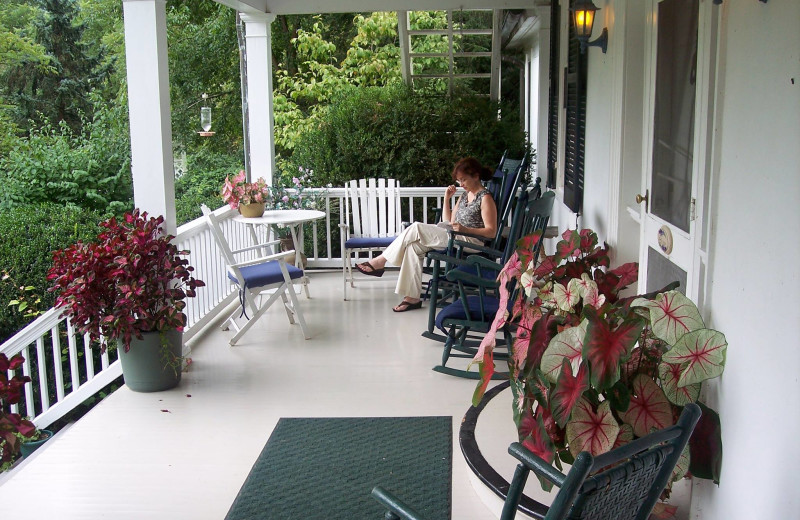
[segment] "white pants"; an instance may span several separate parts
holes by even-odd
[[[412,298],[419,298],[422,290],[422,265],[425,255],[428,251],[446,248],[449,238],[448,230],[435,225],[416,222],[407,228],[381,253],[389,263],[400,267],[399,275],[395,291],[399,295]],[[479,242],[473,239],[466,239],[470,241]],[[462,241],[465,237],[458,236]]]

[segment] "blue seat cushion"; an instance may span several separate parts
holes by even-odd
[[[256,288],[272,284],[279,283],[284,281],[280,266],[278,261],[269,261],[261,264],[247,266],[240,268],[245,284],[245,288]],[[303,276],[303,271],[293,265],[287,263],[286,265],[290,279],[296,279]],[[235,284],[239,282],[233,274],[229,272],[228,276]]]
[[[447,333],[445,326],[445,320],[467,320],[468,318],[461,300],[459,299],[443,308],[436,316],[435,325],[444,332]],[[483,297],[483,310],[488,321],[492,321],[499,307],[499,299],[492,297]],[[472,320],[480,319],[481,313],[481,301],[478,295],[467,296],[467,306]]]
[[[349,249],[370,248],[384,248],[389,246],[397,237],[395,235],[390,237],[357,237],[351,238],[345,242],[345,248]]]

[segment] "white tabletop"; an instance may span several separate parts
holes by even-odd
[[[240,223],[269,225],[276,224],[298,224],[326,217],[326,212],[315,210],[291,209],[293,210],[271,210],[265,211],[261,217],[244,217],[241,215],[234,216],[233,220]]]

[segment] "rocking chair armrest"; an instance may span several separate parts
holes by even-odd
[[[464,282],[470,284],[471,286],[483,289],[496,289],[501,284],[496,280],[492,280],[481,277],[474,274],[456,270],[451,270],[447,272],[447,279],[452,282]]]
[[[538,476],[542,477],[559,487],[562,487],[566,479],[566,475],[559,471],[543,459],[526,448],[518,442],[514,442],[508,447],[508,453],[515,457]]]
[[[231,251],[234,255],[262,248],[268,246],[280,244],[280,240],[272,240],[274,241],[269,241],[255,245],[249,246],[239,249],[233,250]]]
[[[263,256],[235,264],[231,264],[227,267],[233,267],[238,268],[245,267],[251,265],[258,264],[270,261],[285,261],[286,258],[294,254],[294,250],[286,251],[274,254]]]
[[[461,231],[457,232],[453,230],[448,230],[451,240],[458,240],[454,238],[457,236],[461,236],[479,239],[480,240],[486,243],[490,242],[493,238]]]
[[[380,486],[376,486],[372,489],[371,496],[389,510],[384,518],[388,520],[424,520],[423,516],[397,497]]]
[[[460,249],[463,248],[471,249],[475,251],[492,256],[496,258],[500,258],[503,254],[503,252],[494,248],[488,246],[465,241],[457,239],[453,241],[453,245],[458,246]],[[472,251],[470,254],[474,254]]]
[[[480,270],[486,269],[497,272],[499,274],[503,267],[504,266],[492,260],[476,254],[474,254],[469,256],[465,259],[467,264],[474,265]]]

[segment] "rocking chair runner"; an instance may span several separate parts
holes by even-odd
[[[593,456],[587,452],[580,452],[566,476],[519,443],[513,443],[507,451],[521,462],[517,467],[505,498],[501,520],[511,520],[515,517],[530,471],[561,488],[542,520],[586,519],[601,520],[647,520],[661,493],[669,482],[673,471],[701,415],[700,407],[692,403],[686,405],[676,425],[652,433],[601,455]],[[384,489],[376,485],[371,495],[388,509],[384,518],[388,520],[423,520],[421,516],[412,508]]]
[[[361,179],[349,181],[345,186],[345,190],[340,227],[341,233],[341,247],[344,264],[343,271],[343,299],[347,301],[347,286],[354,287],[353,266],[353,254],[357,258],[359,253],[366,252],[381,251],[390,245],[402,229],[400,206],[400,183],[393,179]]]
[[[292,281],[303,277],[303,270],[286,263],[286,258],[294,254],[294,250],[254,258],[245,261],[237,262],[236,255],[263,250],[268,247],[279,243],[279,241],[263,243],[240,249],[232,250],[224,235],[217,216],[206,205],[202,205],[202,210],[210,230],[227,265],[228,279],[239,287],[241,306],[224,322],[223,327],[230,325],[238,332],[229,340],[232,346],[244,335],[278,298],[282,300],[290,323],[294,324],[295,318],[299,321],[305,340],[310,337]],[[252,313],[247,322],[240,328],[236,321],[237,316],[245,315],[248,307]],[[261,300],[265,291],[272,291],[266,302],[262,302],[260,306],[256,304],[256,299]]]

